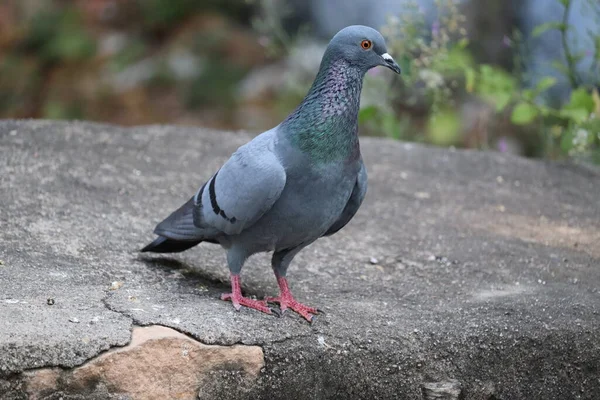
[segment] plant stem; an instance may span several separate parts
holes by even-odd
[[[575,67],[574,59],[571,53],[568,43],[567,39],[568,25],[568,18],[570,10],[572,4],[572,0],[564,2],[565,8],[563,15],[561,34],[562,44],[565,55],[568,68],[568,73],[567,75],[572,88],[575,89],[578,85],[576,72]]]

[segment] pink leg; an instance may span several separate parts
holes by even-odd
[[[249,308],[257,310],[268,314],[272,314],[272,310],[267,306],[266,301],[255,300],[242,296],[240,284],[240,279],[239,275],[231,274],[231,283],[232,293],[224,293],[220,296],[222,300],[231,300],[235,309],[239,311],[241,306],[245,306]]]
[[[276,297],[267,297],[266,302],[272,302],[279,303],[281,311],[283,312],[289,308],[296,312],[306,319],[307,321],[312,322],[314,316],[312,314],[318,314],[318,309],[304,305],[295,300],[290,291],[286,278],[281,276],[277,276],[277,279],[280,290],[280,295]]]

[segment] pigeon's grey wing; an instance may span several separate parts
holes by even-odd
[[[266,212],[270,209],[281,194],[286,182],[286,173],[278,158],[273,151],[273,135],[262,135],[238,149],[224,165],[200,190],[195,196],[196,210],[194,223],[201,227],[212,227],[228,235],[238,234],[253,224]]]
[[[360,207],[363,201],[367,191],[367,173],[363,162],[361,162],[361,166],[359,172],[354,188],[348,201],[342,213],[338,219],[328,230],[323,236],[328,236],[334,234],[345,226],[354,216]]]
[[[155,234],[177,240],[195,240],[204,238],[204,231],[194,225],[193,215],[194,209],[194,199],[191,198],[177,210],[173,212],[165,219],[157,225],[154,231]]]

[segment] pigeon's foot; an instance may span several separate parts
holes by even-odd
[[[233,293],[224,293],[221,295],[221,299],[226,301],[231,300],[235,309],[239,311],[241,308],[243,306],[257,310],[268,314],[272,314],[272,310],[266,305],[266,302],[252,299],[245,297],[240,294],[237,295]]]
[[[223,293],[221,296],[221,300],[231,300],[235,309],[239,311],[241,308],[243,306],[263,312],[267,314],[273,314],[273,312],[267,305],[266,301],[262,301],[251,299],[242,295],[240,285],[240,279],[239,275],[235,275],[231,274],[231,281],[232,293]]]
[[[278,276],[277,278],[280,289],[280,295],[276,297],[267,297],[266,302],[279,303],[281,312],[285,312],[288,308],[294,311],[310,322],[312,322],[314,318],[314,314],[316,314],[320,311],[316,308],[305,305],[296,301],[290,291],[285,277]]]
[[[304,318],[309,322],[313,322],[314,314],[318,313],[318,309],[300,303],[293,298],[291,294],[285,296],[281,295],[276,297],[268,297],[266,302],[271,302],[278,303],[282,312],[285,312],[288,308],[294,311],[300,315]]]

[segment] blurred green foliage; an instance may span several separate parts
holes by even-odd
[[[172,122],[177,118],[193,120],[190,112],[199,109],[230,109],[235,99],[237,84],[251,68],[263,62],[262,49],[250,27],[242,24],[250,19],[252,8],[249,4],[235,0],[149,0],[117,1],[101,0],[78,2],[49,0],[44,2],[15,2],[0,6],[0,11],[8,15],[0,21],[0,117],[17,118],[30,117],[60,119],[93,119],[126,124]]]
[[[410,117],[399,119],[396,116],[393,112],[387,111],[374,105],[371,105],[366,107],[362,107],[359,113],[359,123],[365,130],[370,131],[380,130],[385,136],[397,139],[403,139],[404,132],[410,127]]]
[[[126,43],[124,47],[113,56],[110,61],[110,68],[116,71],[121,71],[135,62],[141,60],[148,51],[148,45],[143,39],[138,36],[134,36]]]
[[[246,19],[250,17],[250,8],[248,4],[243,1],[235,0],[204,0],[200,1],[196,0],[137,0],[137,4],[143,17],[143,26],[145,31],[163,32],[175,26],[187,17],[196,13],[209,10],[220,11],[226,10],[228,15],[234,19]]]
[[[214,62],[209,62],[205,67],[204,72],[190,82],[184,89],[184,96],[186,105],[191,108],[198,108],[202,106],[208,106],[217,103],[224,107],[233,106],[235,102],[235,97],[234,95],[237,84],[245,74],[246,70],[238,66],[225,64]]]
[[[80,103],[74,103],[68,104],[64,102],[55,100],[49,100],[44,104],[43,111],[43,117],[49,119],[82,119],[84,115],[82,107]]]
[[[278,0],[246,0],[247,3],[256,6],[259,11],[258,15],[254,16],[251,21],[254,29],[261,35],[265,42],[265,47],[269,56],[274,57],[278,57],[289,52],[294,43],[294,38],[284,27],[283,21],[292,14],[292,10],[288,3]],[[306,30],[307,26],[302,29]],[[300,36],[303,33],[299,32]]]
[[[37,53],[45,62],[55,62],[60,60],[73,61],[83,60],[94,55],[96,50],[96,44],[93,38],[87,32],[82,20],[80,13],[74,8],[67,8],[63,10],[51,9],[44,9],[33,17],[29,24],[29,28],[26,36],[23,42],[24,47],[28,50]]]
[[[205,122],[193,114],[206,115],[210,121],[221,120],[217,126],[239,128],[242,119],[234,113],[245,106],[240,99],[240,85],[250,70],[262,68],[268,56],[277,59],[287,57],[282,84],[263,93],[259,90],[248,97],[251,107],[263,107],[265,114],[285,115],[300,102],[314,78],[313,64],[320,58],[319,47],[307,45],[308,26],[290,31],[285,24],[293,15],[293,10],[276,0],[154,0],[74,2],[49,0],[30,4],[34,11],[14,14],[29,16],[21,20],[12,19],[12,29],[0,33],[0,117],[39,117],[61,119],[86,118],[127,124],[186,121]],[[524,154],[554,158],[571,156],[600,162],[600,35],[591,31],[584,51],[571,40],[573,27],[568,22],[574,0],[558,0],[564,11],[562,19],[537,26],[527,40],[517,31],[496,44],[511,51],[516,56],[510,70],[495,65],[478,63],[475,45],[469,42],[465,12],[459,0],[433,0],[437,10],[433,25],[416,3],[409,3],[400,16],[390,18],[381,30],[402,68],[401,78],[377,69],[367,74],[359,118],[361,133],[446,146],[498,148],[500,141],[508,137],[525,144],[521,150]],[[558,73],[552,76],[532,76],[527,71],[529,48],[550,31],[558,31],[564,56],[551,63]],[[94,7],[109,3],[123,6],[108,18]],[[593,0],[577,0],[589,2],[588,12],[600,15],[600,4]],[[563,100],[558,95],[566,85],[569,90]],[[589,71],[582,71],[582,65],[589,65]],[[26,3],[14,2],[18,9]],[[253,126],[258,130],[269,126]]]
[[[174,2],[171,0],[146,0],[138,2],[143,16],[144,23],[147,28],[156,30],[168,28],[181,20],[187,15],[197,10],[201,3],[195,0],[181,0]]]
[[[552,64],[563,74],[570,85],[571,94],[567,100],[553,106],[549,106],[549,92],[558,82],[554,76],[544,76],[527,79],[523,71],[527,45],[519,31],[499,45],[512,46],[516,56],[514,70],[510,72],[494,65],[478,65],[470,54],[465,19],[456,0],[435,0],[438,18],[430,29],[424,15],[415,3],[400,17],[391,17],[382,30],[394,55],[399,53],[403,74],[403,83],[397,90],[388,92],[388,104],[378,110],[374,106],[361,110],[361,122],[367,129],[383,132],[389,136],[412,140],[421,140],[441,146],[460,145],[467,141],[459,125],[459,109],[456,100],[474,96],[488,103],[494,109],[491,117],[501,121],[508,112],[508,121],[518,129],[523,129],[534,137],[541,155],[550,158],[573,156],[594,161],[600,160],[600,97],[598,93],[600,74],[598,67],[600,56],[600,35],[590,31],[593,50],[586,53],[594,59],[590,68],[596,79],[586,86],[578,75],[578,66],[585,54],[573,52],[567,37],[571,26],[566,23],[573,0],[559,0],[565,9],[562,21],[546,23],[535,28],[532,34],[532,40],[550,30],[560,30],[565,60],[557,60]],[[426,120],[427,124],[399,123],[413,113],[416,107]],[[494,140],[485,124],[479,124],[480,134],[488,143],[481,143],[480,147],[488,147]],[[590,8],[600,16],[600,5],[596,5],[590,0]],[[526,84],[528,80],[537,82],[533,86]],[[395,114],[388,111],[389,107],[396,109]]]
[[[37,66],[29,62],[25,57],[15,54],[9,54],[0,60],[0,111],[12,115],[19,115],[20,112],[26,113],[29,106],[36,91],[40,84],[40,78]]]
[[[596,47],[590,54],[593,59],[591,72],[596,74],[596,81],[584,86],[577,67],[579,62],[583,60],[583,55],[574,55],[567,37],[571,26],[566,23],[573,0],[559,0],[563,7],[563,15],[562,22],[549,22],[538,26],[531,32],[534,39],[550,30],[558,30],[561,35],[565,60],[554,60],[553,66],[569,81],[571,92],[567,100],[554,106],[547,105],[544,95],[557,84],[557,79],[552,76],[539,77],[535,86],[527,88],[518,85],[517,79],[489,66],[482,66],[478,72],[470,68],[466,70],[468,89],[488,96],[496,106],[496,112],[502,112],[506,107],[512,106],[510,116],[512,124],[535,126],[541,142],[540,147],[543,151],[544,156],[553,158],[570,155],[588,159],[596,162],[600,161],[600,98],[598,91],[600,84],[600,74],[597,70],[600,57],[600,48]],[[488,86],[490,78],[502,84],[495,87],[491,96]],[[600,41],[600,33],[589,32],[593,43]],[[512,42],[517,46],[521,46],[519,34]],[[600,5],[592,8],[600,16]]]

